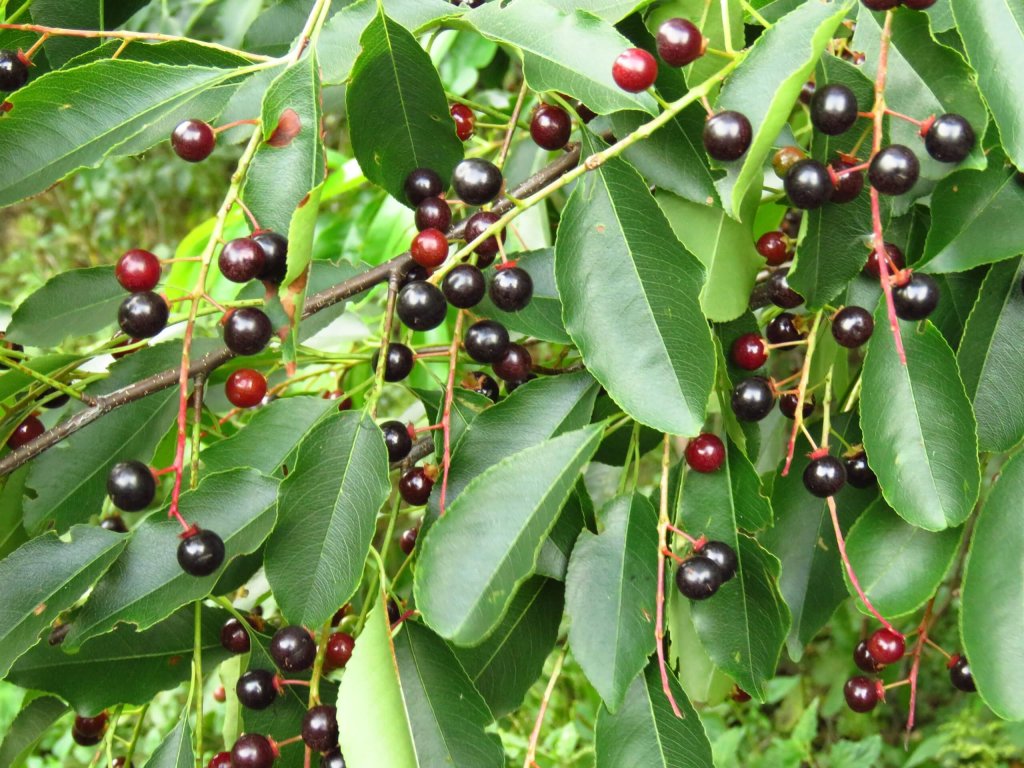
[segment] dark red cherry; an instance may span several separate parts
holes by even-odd
[[[543,149],[554,151],[564,148],[569,140],[572,128],[571,118],[565,110],[556,105],[542,104],[537,107],[533,114],[530,125],[531,136],[535,143]]]
[[[400,290],[396,306],[397,313],[402,322],[412,330],[423,331],[430,330],[437,327],[443,323],[447,314],[447,304],[440,289],[427,281],[415,281],[409,283]]]
[[[150,468],[142,462],[133,460],[116,463],[109,471],[106,486],[107,493],[114,505],[119,509],[130,512],[141,511],[152,503],[156,490],[156,481]]]
[[[468,106],[459,103],[451,104],[450,113],[454,122],[457,136],[460,140],[465,141],[472,137],[475,129],[475,114]]]
[[[210,125],[203,121],[191,119],[179,123],[172,132],[171,139],[172,147],[177,155],[188,162],[199,162],[205,160],[214,150],[216,143],[216,135]]]
[[[442,282],[442,291],[449,304],[461,309],[468,309],[477,305],[483,298],[486,292],[486,282],[480,268],[471,264],[459,264],[451,269],[445,276]]]
[[[410,252],[414,261],[430,270],[442,264],[448,256],[449,244],[446,235],[438,229],[425,229],[417,234],[411,243]]]
[[[865,713],[874,709],[880,699],[880,684],[862,676],[855,676],[847,681],[844,686],[844,696],[850,709],[859,713]]]
[[[324,658],[325,668],[329,671],[344,668],[351,657],[354,650],[355,640],[350,634],[343,632],[334,632],[329,635]]]
[[[892,243],[885,243],[884,247],[889,259],[891,263],[887,263],[888,272],[891,276],[895,272],[905,267],[905,261],[903,253],[901,249]],[[880,278],[880,270],[877,251],[872,249],[864,268],[864,272],[876,278]],[[892,268],[895,264],[895,270]]]
[[[324,752],[336,748],[339,736],[336,707],[328,705],[318,705],[309,709],[304,716],[301,729],[301,735],[304,742],[311,750],[318,752]]]
[[[790,393],[779,396],[779,409],[785,417],[791,420],[795,419],[798,402],[798,395]],[[813,414],[815,406],[813,396],[806,396],[803,406],[802,414],[804,419],[808,418]]]
[[[875,11],[884,11],[894,9],[900,4],[900,0],[862,0],[863,5],[870,10]]]
[[[218,263],[221,272],[228,280],[238,283],[244,283],[259,276],[264,270],[266,256],[261,246],[254,238],[246,237],[241,237],[232,240],[225,244],[219,256]]]
[[[691,63],[702,55],[706,45],[706,41],[697,27],[690,21],[680,18],[670,18],[659,26],[656,39],[658,54],[668,65],[675,67],[681,67]]]
[[[423,467],[412,467],[403,474],[399,481],[398,489],[403,501],[412,506],[421,506],[427,503],[434,481]]]
[[[383,422],[380,426],[388,453],[389,462],[393,463],[404,460],[410,453],[412,446],[412,439],[405,424],[395,420]]]
[[[236,740],[231,752],[232,768],[271,768],[279,753],[275,744],[265,736],[258,734],[244,734]]]
[[[272,638],[269,649],[270,654],[280,669],[289,672],[300,671],[308,669],[312,666],[316,656],[316,644],[309,632],[303,626],[291,625],[279,629]]]
[[[833,136],[841,134],[850,129],[856,121],[858,116],[858,106],[856,96],[847,86],[836,83],[830,83],[816,89],[810,103],[810,115],[812,123],[816,129],[827,135]]]
[[[246,626],[236,618],[230,618],[222,625],[220,633],[220,640],[223,647],[231,653],[236,654],[248,653],[250,649],[250,637]]]
[[[413,206],[417,206],[429,197],[439,197],[444,191],[444,186],[441,177],[433,170],[426,168],[417,168],[409,173],[404,184],[404,190],[408,200]]]
[[[410,528],[402,533],[399,540],[399,546],[403,553],[410,556],[414,550],[418,535],[419,528]]]
[[[422,201],[418,206],[415,213],[415,223],[417,230],[422,231],[430,229],[435,229],[445,233],[450,226],[452,217],[451,209],[448,203],[440,197],[429,197]]]
[[[788,171],[784,180],[784,189],[792,205],[803,210],[807,210],[819,208],[829,201],[833,191],[833,183],[826,167],[816,160],[808,158],[795,163]]]
[[[100,520],[100,528],[117,533],[127,533],[129,530],[123,518],[117,514],[113,514]]]
[[[954,687],[964,692],[976,692],[977,689],[967,658],[958,654],[954,654],[950,659],[948,666],[950,679]]]
[[[771,344],[782,344],[795,342],[803,339],[804,335],[799,329],[796,316],[790,313],[783,312],[777,316],[766,326],[765,335],[768,340]]]
[[[830,201],[839,204],[844,204],[852,201],[860,195],[864,186],[864,175],[862,171],[848,171],[847,169],[855,167],[855,164],[838,157],[832,164],[833,171],[836,177],[833,186]]]
[[[890,665],[899,661],[905,655],[905,640],[903,636],[890,629],[883,627],[875,632],[868,640],[868,647],[872,656],[879,664]]]
[[[721,569],[723,582],[729,581],[735,576],[739,564],[738,557],[734,549],[723,541],[710,540],[699,550],[699,554],[713,561]]]
[[[102,711],[97,715],[92,717],[86,716],[76,715],[73,725],[73,730],[82,735],[88,737],[95,737],[98,741],[106,731],[108,724],[108,716],[106,711]]]
[[[700,555],[696,555],[685,560],[678,566],[675,578],[677,587],[681,594],[691,600],[704,600],[714,595],[725,581],[722,569],[712,559]]]
[[[220,536],[211,530],[203,529],[196,529],[181,540],[177,549],[177,559],[180,566],[186,573],[198,577],[207,576],[215,572],[225,560],[225,545]]]
[[[764,365],[768,358],[768,352],[766,348],[764,339],[755,333],[748,333],[737,338],[734,342],[731,349],[731,356],[734,363],[744,370],[755,370]]]
[[[287,270],[288,241],[286,237],[276,232],[268,230],[253,234],[252,238],[260,247],[264,254],[264,266],[257,278],[261,280],[273,284],[280,284],[286,276]]]
[[[846,348],[858,348],[869,340],[873,332],[873,319],[871,315],[866,309],[856,306],[847,306],[836,313],[832,320],[832,334],[837,343]]]
[[[532,359],[528,350],[520,344],[510,343],[505,349],[501,357],[492,364],[492,369],[498,377],[508,382],[519,382],[524,380],[530,375],[532,367]]]
[[[861,640],[854,649],[853,656],[854,661],[857,667],[865,672],[872,673],[876,673],[882,669],[884,665],[880,663],[872,656],[866,640]]]
[[[881,194],[896,196],[909,192],[917,182],[920,172],[920,165],[917,157],[911,149],[903,145],[893,144],[883,149],[872,158],[868,171],[868,177],[872,186]]]
[[[225,393],[228,400],[232,405],[238,408],[251,408],[261,404],[267,392],[267,381],[261,372],[251,369],[238,369],[231,373],[225,384]]]
[[[702,433],[688,442],[685,452],[685,456],[688,466],[697,472],[706,473],[717,471],[725,459],[725,447],[720,438],[710,433]]]
[[[223,320],[223,338],[229,349],[236,354],[245,356],[258,354],[267,346],[273,334],[273,326],[266,313],[255,307],[243,307],[236,309],[230,310]]]
[[[479,211],[468,219],[463,232],[463,239],[467,244],[472,242],[501,218],[491,211]],[[485,268],[493,263],[495,255],[499,252],[499,238],[503,244],[506,238],[506,231],[502,228],[498,233],[487,238],[474,249],[478,257],[478,266]]]
[[[784,263],[790,259],[792,255],[787,244],[785,237],[781,231],[769,231],[762,235],[758,240],[756,246],[759,253],[765,258],[766,262],[770,266],[778,266]]]
[[[240,676],[235,687],[236,695],[242,706],[254,710],[263,710],[270,706],[276,699],[279,694],[277,679],[273,671],[262,669],[249,669]]]
[[[819,498],[834,496],[845,485],[846,479],[845,467],[839,459],[830,455],[826,455],[811,460],[805,469],[803,476],[803,483],[808,491]]]
[[[483,205],[490,202],[496,198],[501,190],[503,179],[501,170],[491,162],[481,158],[468,158],[459,162],[454,169],[452,179],[452,186],[459,199],[470,205]]]
[[[340,750],[336,749],[323,755],[321,759],[320,768],[346,768],[346,762]]]
[[[768,279],[767,284],[768,296],[772,303],[784,309],[795,308],[804,302],[804,298],[789,286],[788,279],[789,268],[782,268],[774,271]]]
[[[134,292],[151,291],[158,283],[161,276],[161,265],[157,255],[142,249],[133,249],[124,253],[118,261],[115,270],[115,275],[118,281],[127,291]]]
[[[736,111],[724,111],[709,117],[705,123],[702,136],[705,149],[709,156],[721,162],[735,161],[744,155],[752,141],[752,127],[747,117]]]
[[[638,48],[629,48],[618,56],[613,63],[612,74],[615,83],[624,90],[633,93],[641,92],[651,87],[657,78],[658,68],[657,62],[649,52]]]
[[[120,306],[118,316],[119,325],[122,331],[130,337],[138,339],[154,337],[166,328],[169,315],[169,306],[163,297],[151,291],[134,292],[124,300]]]
[[[926,150],[931,157],[941,162],[952,163],[958,163],[966,159],[975,146],[976,140],[975,134],[969,122],[959,114],[944,114],[935,119],[929,127],[924,137]]]
[[[231,768],[231,753],[227,751],[216,753],[207,765],[207,768]]]
[[[533,291],[533,282],[531,276],[526,270],[516,266],[502,268],[498,267],[490,283],[489,290],[489,296],[496,307],[507,312],[517,312],[526,307],[532,299]]]
[[[18,448],[28,443],[45,432],[45,428],[42,422],[34,415],[30,415],[21,422],[7,440],[7,446],[13,450]]]
[[[474,324],[466,331],[463,343],[465,350],[473,360],[482,363],[493,363],[501,359],[510,343],[508,331],[502,324],[492,320],[481,320]]]

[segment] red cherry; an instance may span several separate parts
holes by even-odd
[[[613,65],[612,75],[617,85],[625,91],[636,93],[643,91],[651,87],[657,78],[658,70],[657,60],[648,52],[638,48],[629,48],[617,57]]]
[[[226,396],[231,404],[239,408],[249,408],[260,404],[267,393],[267,380],[261,373],[252,369],[240,369],[233,372],[229,377],[225,385]]]
[[[350,635],[344,632],[334,632],[328,638],[325,654],[325,667],[328,671],[345,667],[352,655],[355,643],[355,639]]]
[[[399,540],[399,546],[403,553],[407,555],[411,555],[415,547],[418,536],[418,528],[411,528],[403,532]]]
[[[892,264],[898,269],[902,269],[905,265],[905,261],[903,253],[901,249],[893,244],[889,243],[885,243],[885,249],[891,263],[887,265],[890,276],[894,271]],[[876,278],[880,278],[880,270],[877,251],[872,249],[863,271]]]
[[[124,253],[118,261],[114,272],[118,281],[129,292],[140,292],[153,290],[159,281],[161,274],[161,266],[158,257],[151,252],[141,249],[133,249]]]
[[[13,450],[18,448],[34,439],[45,432],[45,428],[41,421],[34,415],[30,415],[18,425],[7,441],[7,445]]]
[[[467,140],[473,135],[475,127],[475,114],[470,108],[462,104],[457,103],[450,106],[450,113],[454,121],[458,138],[463,141]]]
[[[791,254],[788,247],[784,236],[781,231],[771,231],[762,235],[758,240],[756,246],[757,251],[766,259],[766,263],[770,266],[779,266],[791,258]]]
[[[889,665],[899,661],[905,654],[905,640],[901,635],[887,628],[882,628],[875,632],[868,641],[868,648],[872,657],[880,664]]]
[[[207,768],[231,768],[231,753],[226,751],[216,754],[210,761],[207,766]]]
[[[723,443],[716,435],[708,433],[702,433],[690,441],[686,447],[685,456],[688,466],[697,472],[708,473],[716,471],[722,464],[725,458],[725,448]]]
[[[428,228],[418,233],[413,239],[410,250],[413,259],[419,264],[429,269],[436,267],[442,264],[448,256],[449,244],[445,234],[438,229]]]
[[[755,370],[761,367],[766,362],[768,355],[764,339],[755,333],[749,333],[741,336],[734,341],[731,350],[731,355],[735,364],[745,370]]]

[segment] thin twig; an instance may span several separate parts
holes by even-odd
[[[667,533],[671,522],[668,509],[669,490],[668,485],[671,451],[670,435],[664,434],[661,467],[660,496],[658,533],[658,552],[656,611],[656,625],[655,629],[656,649],[663,691],[667,698],[676,717],[682,718],[683,716],[671,690],[664,648],[665,565],[666,559],[661,552],[668,550]]]
[[[461,329],[465,314],[465,311],[458,311],[451,346],[449,352],[449,368],[442,419],[443,437],[443,471],[440,499],[439,515],[445,515],[447,489],[451,460],[451,412],[454,394],[454,387],[455,373],[458,361],[458,351],[461,335]]]
[[[524,768],[536,768],[536,753],[545,715],[562,669],[567,652],[567,646],[564,646],[556,659],[554,667],[546,687],[530,738],[524,762]]]

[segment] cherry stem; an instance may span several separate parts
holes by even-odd
[[[663,641],[665,636],[664,626],[665,582],[665,559],[661,553],[668,549],[667,534],[671,524],[669,516],[669,475],[671,455],[670,435],[665,434],[663,440],[663,452],[661,466],[660,496],[658,533],[657,583],[656,604],[656,624],[655,628],[656,650],[663,691],[669,702],[676,717],[683,718],[682,714],[671,691]]]
[[[784,342],[772,344],[773,343],[763,343],[763,348],[766,350],[782,349],[793,348],[806,345],[808,340],[804,339],[800,339],[800,340],[789,342]],[[795,378],[795,376],[790,378]]]
[[[908,679],[911,690],[910,694],[909,711],[906,725],[905,746],[909,746],[909,738],[915,724],[917,697],[917,685],[923,648],[928,639],[928,633],[932,620],[935,597],[931,597],[927,605],[924,616],[918,628],[919,634],[913,652],[913,659]]]
[[[441,425],[443,429],[443,462],[442,481],[440,497],[439,515],[444,516],[446,509],[447,488],[451,461],[451,412],[454,394],[455,376],[458,359],[458,351],[465,312],[460,310],[457,315],[449,355],[449,367]]]
[[[853,173],[862,172],[868,169],[870,165],[870,162],[865,162],[849,167],[843,168],[834,172],[836,176],[841,177]]]
[[[280,748],[291,744],[300,742],[302,739],[302,735],[297,735],[281,741],[275,741],[276,745]]]
[[[556,660],[545,690],[529,741],[524,763],[524,768],[529,768],[536,765],[536,754],[544,719],[558,679],[562,670],[567,653],[567,647],[563,647]]]
[[[367,399],[366,407],[372,418],[376,416],[377,404],[383,390],[384,376],[386,369],[387,350],[392,332],[397,296],[400,286],[400,276],[397,270],[392,270],[388,278],[388,289],[377,363],[373,378],[373,387]]]
[[[279,679],[279,683],[282,685],[300,686],[309,687],[311,682],[305,680],[297,679]],[[288,742],[280,742],[282,745]]]
[[[807,347],[803,364],[800,374],[800,380],[798,388],[794,423],[788,444],[785,464],[781,474],[785,477],[789,472],[795,451],[797,434],[803,427],[806,434],[803,422],[803,408],[806,398],[811,365],[817,341],[817,334],[822,316],[822,309],[815,314],[812,325],[807,338]],[[812,447],[814,442],[810,440]]]
[[[910,678],[883,685],[883,690],[888,690],[904,686],[911,684]]]
[[[509,120],[506,132],[499,156],[496,160],[496,164],[499,169],[502,168],[507,157],[523,105],[528,88],[525,78],[521,87],[511,116]]]
[[[261,230],[259,223],[255,216],[241,198],[241,196],[236,196],[235,202],[243,211],[246,216],[250,221],[253,231],[257,232]],[[259,131],[254,134],[259,136]]]
[[[947,660],[952,658],[952,655],[939,645],[929,638],[925,636],[925,643],[929,646],[936,650],[944,656]]]
[[[213,128],[213,133],[218,134],[236,127],[244,125],[260,125],[260,120],[255,118],[251,119],[244,119],[238,120]]]
[[[709,100],[706,95],[702,95],[700,100],[706,112],[709,117],[714,115],[714,111],[711,105]]]
[[[204,292],[202,295],[202,299],[213,306],[220,311],[225,314],[227,314],[228,310],[227,308],[208,294]]]
[[[702,536],[698,538],[693,537],[681,529],[680,529],[669,523],[666,527],[671,532],[684,538],[692,545],[696,548],[706,542],[705,538]]]
[[[674,553],[670,550],[666,548],[662,550],[662,555],[666,557],[670,557],[678,563],[684,562],[684,558]]]
[[[443,424],[436,424],[422,427],[418,427],[414,428],[414,432],[417,434],[441,429],[445,428]]]
[[[923,121],[917,120],[907,115],[895,111],[885,106],[884,113],[886,114],[903,120],[920,127],[925,122]]]
[[[413,616],[418,615],[418,611],[414,609],[410,609],[406,611],[391,625],[391,629],[393,630],[399,626],[405,621]]]
[[[40,37],[30,48],[29,50],[25,52],[24,57],[30,61],[36,52],[45,44],[52,34],[51,32],[45,32]]]

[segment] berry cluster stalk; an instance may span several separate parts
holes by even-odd
[[[663,452],[661,466],[659,516],[658,529],[656,619],[655,633],[657,657],[663,690],[677,718],[682,718],[682,714],[671,691],[663,641],[665,636],[665,595],[666,559],[663,553],[668,550],[668,530],[671,524],[669,513],[669,473],[671,457],[670,435],[666,434],[663,440]]]

